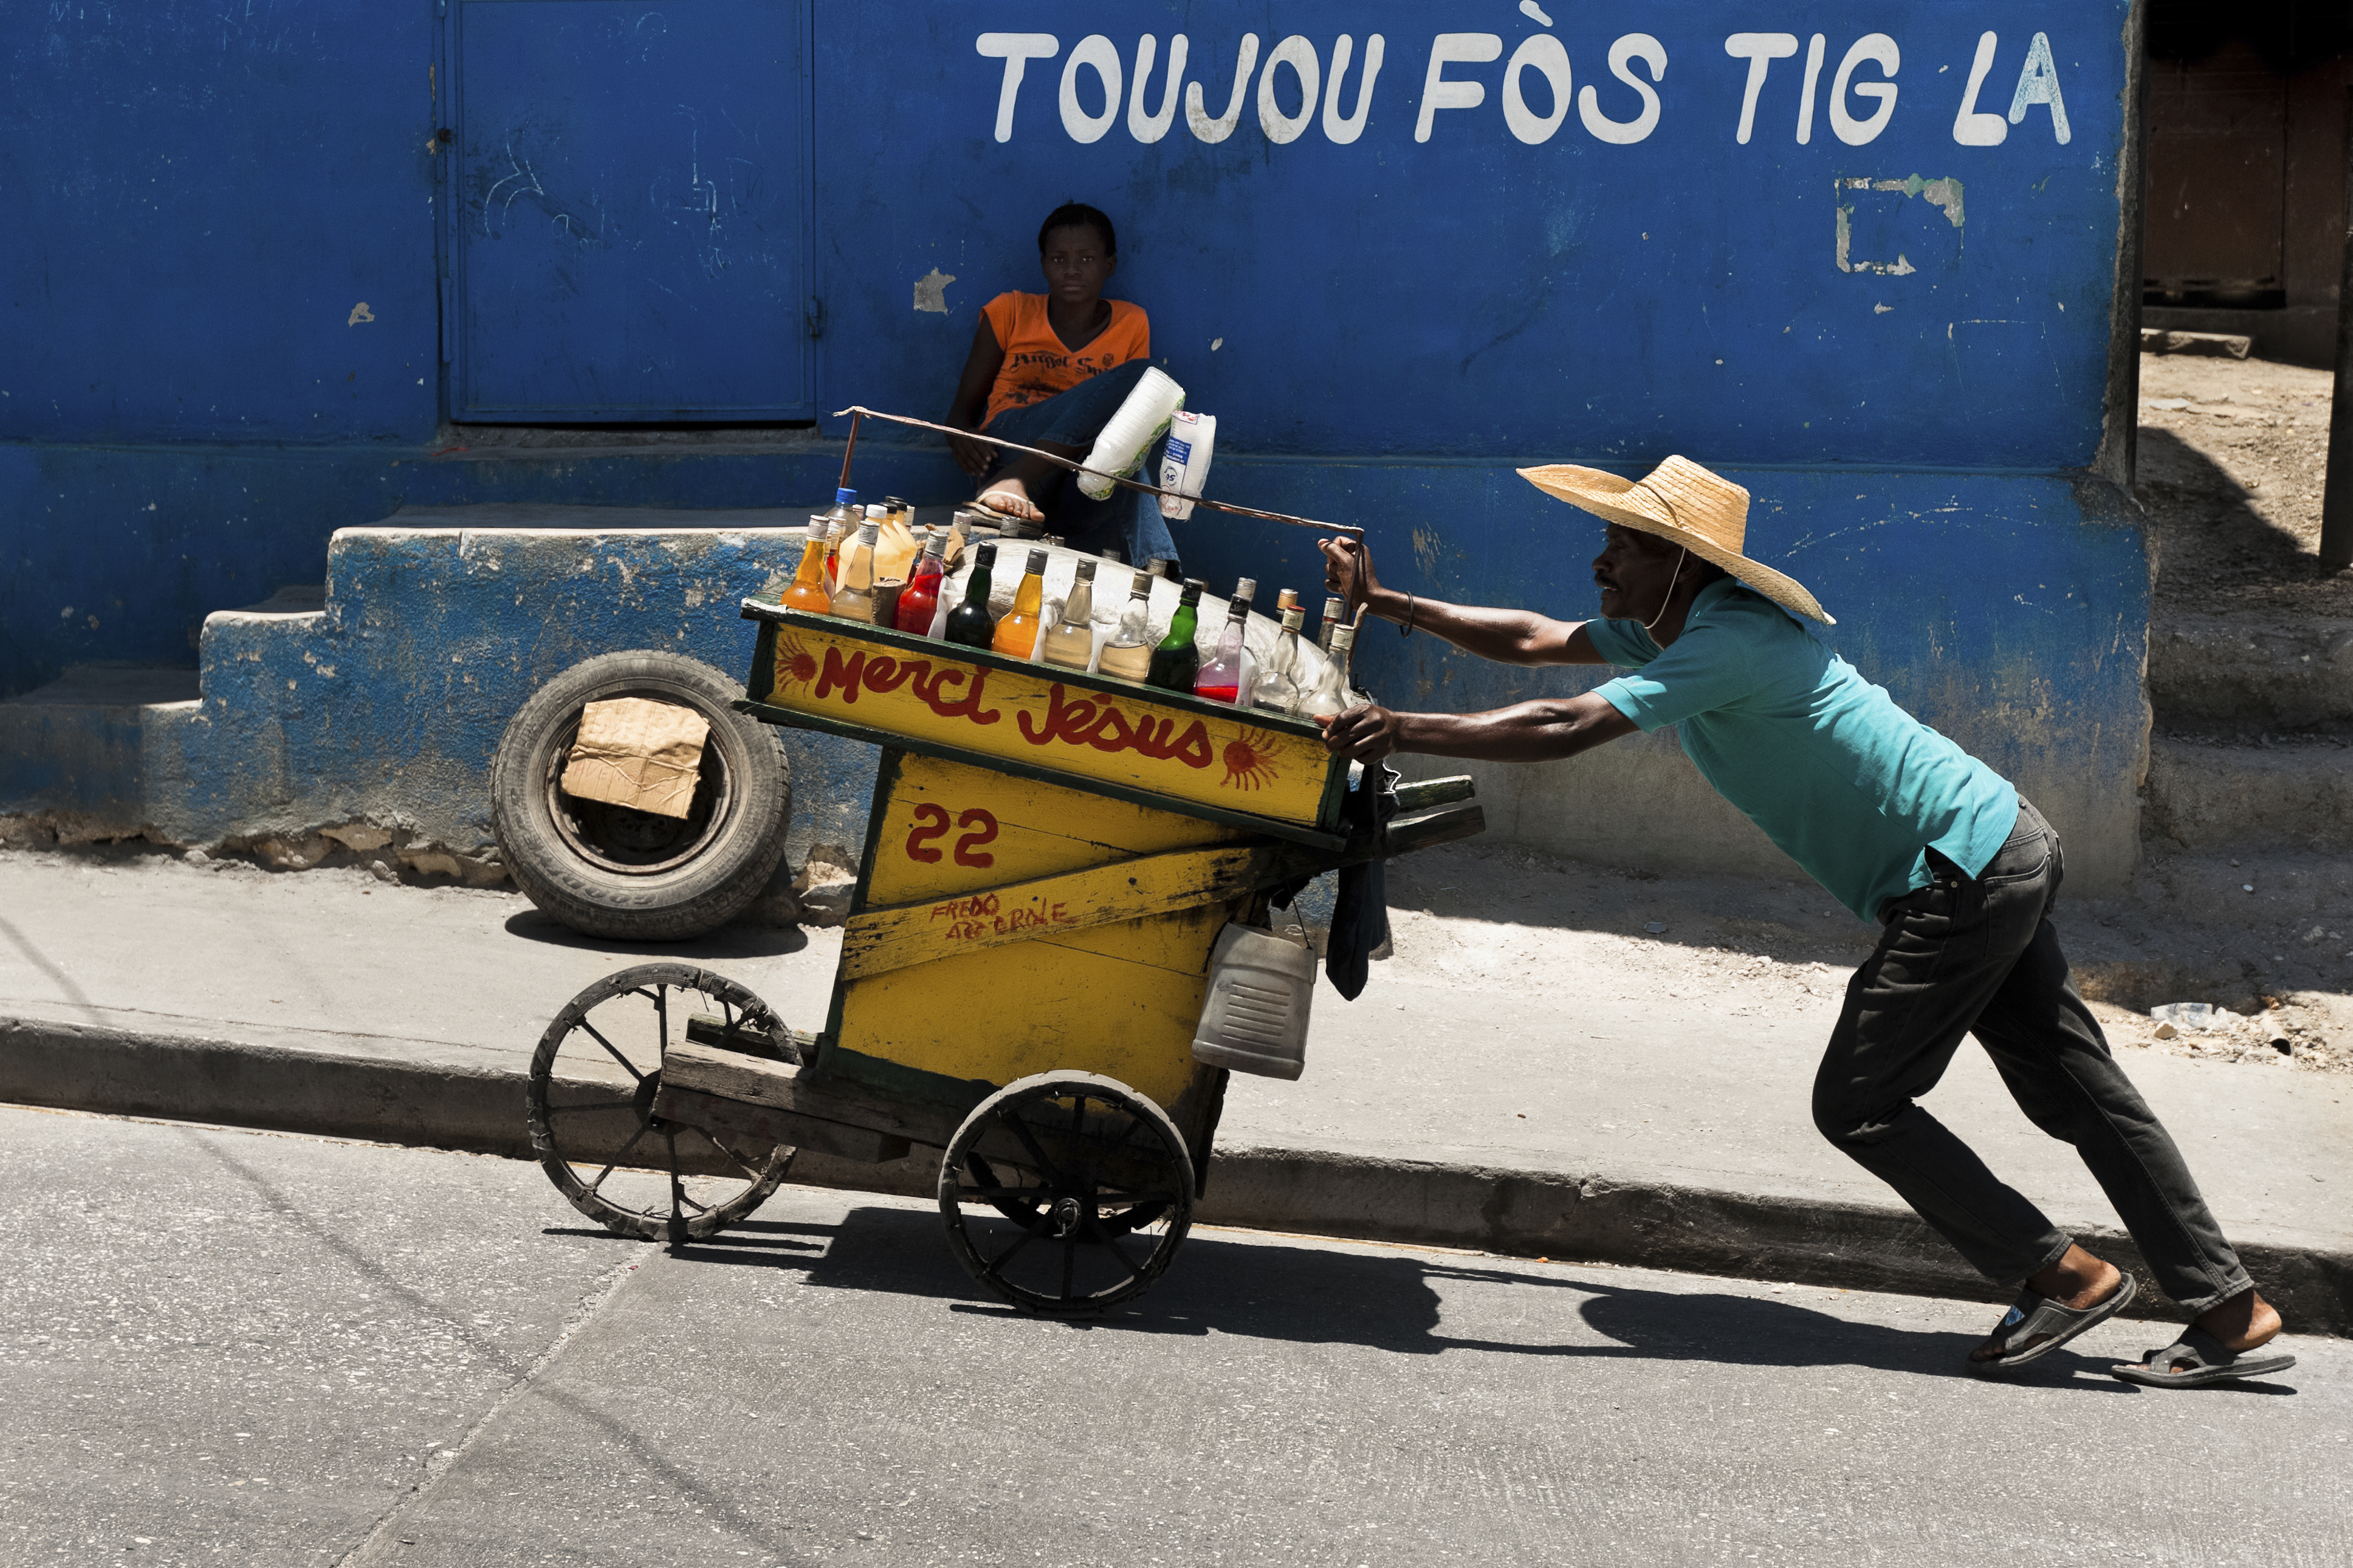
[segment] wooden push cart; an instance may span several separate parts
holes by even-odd
[[[708,1236],[748,1214],[779,1184],[797,1149],[878,1163],[939,1148],[938,1198],[953,1251],[978,1282],[1023,1309],[1092,1311],[1140,1292],[1168,1265],[1202,1192],[1229,1072],[1194,1060],[1212,945],[1228,921],[1266,925],[1270,890],[1310,873],[1474,835],[1484,826],[1466,778],[1406,787],[1385,835],[1343,827],[1348,764],[1325,753],[1314,724],[747,600],[742,614],[760,624],[744,712],[882,747],[863,854],[824,1027],[794,1029],[744,987],[690,964],[647,964],[600,981],[558,1014],[535,1054],[529,1089],[530,1132],[550,1176],[580,1211],[622,1233],[675,1241]]]

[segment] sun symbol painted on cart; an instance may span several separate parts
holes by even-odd
[[[1261,742],[1265,740],[1264,732],[1243,731],[1240,737],[1225,745],[1220,755],[1226,770],[1221,784],[1250,791],[1260,788],[1280,777],[1280,773],[1269,752],[1253,743],[1253,737]]]
[[[797,637],[786,634],[777,638],[774,666],[774,686],[779,688],[790,684],[806,685],[814,680],[819,671],[818,660]]]

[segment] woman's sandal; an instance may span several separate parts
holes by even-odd
[[[2286,1370],[2296,1363],[2294,1355],[2260,1347],[2234,1352],[2203,1331],[2192,1327],[2186,1329],[2173,1344],[2146,1352],[2138,1363],[2112,1366],[2111,1374],[2118,1379],[2151,1387],[2191,1387],[2223,1381],[2263,1375]]]
[[[2119,1285],[2109,1296],[2087,1309],[2074,1310],[2031,1291],[2022,1292],[1999,1324],[1994,1338],[2002,1348],[2002,1354],[1984,1359],[1969,1358],[1967,1370],[1977,1375],[1992,1375],[2036,1360],[2116,1313],[2135,1299],[2137,1284],[2129,1273],[2121,1273]]]

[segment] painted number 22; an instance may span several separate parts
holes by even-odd
[[[968,829],[955,841],[954,858],[956,864],[976,868],[993,867],[994,856],[981,847],[997,838],[999,825],[992,814],[982,808],[971,808],[954,818],[955,826]],[[943,852],[930,845],[950,830],[951,816],[946,808],[934,802],[917,805],[913,813],[915,824],[907,837],[905,850],[911,859],[928,864],[938,863]]]

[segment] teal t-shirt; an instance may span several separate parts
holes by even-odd
[[[1697,595],[1682,634],[1663,651],[1635,621],[1591,620],[1585,628],[1605,661],[1635,671],[1599,686],[1597,692],[1646,732],[1678,722],[1683,751],[1714,787],[1856,915],[1873,921],[1883,902],[1930,883],[1926,850],[1934,848],[1975,877],[1998,852],[2014,826],[2019,802],[2014,787],[1950,741],[1908,714],[1772,601],[1728,579],[1718,579]]]

